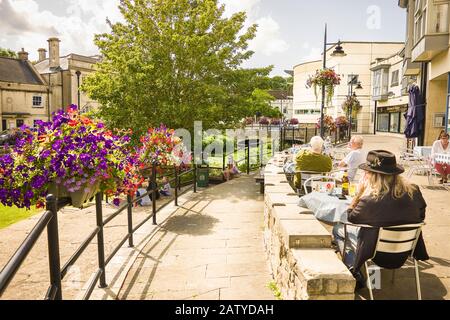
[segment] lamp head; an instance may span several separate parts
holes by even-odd
[[[336,45],[335,49],[331,55],[331,56],[342,57],[346,56],[345,52],[344,51],[342,45],[341,47],[341,42],[339,39],[337,46]]]

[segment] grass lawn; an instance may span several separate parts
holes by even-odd
[[[22,220],[26,219],[38,213],[43,211],[43,209],[36,209],[34,206],[30,209],[32,210],[20,209],[16,207],[7,207],[0,205],[0,229],[6,228],[7,227]]]

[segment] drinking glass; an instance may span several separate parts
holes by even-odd
[[[357,184],[355,183],[350,183],[349,186],[349,196],[353,198],[354,197],[356,196],[357,192]]]

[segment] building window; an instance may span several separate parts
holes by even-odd
[[[17,119],[16,122],[16,127],[19,128],[24,125],[24,120],[22,119]]]
[[[381,70],[376,70],[374,74],[373,91],[373,96],[375,96],[376,97],[381,95]]]
[[[348,75],[348,79],[347,83],[351,83],[351,81],[353,85],[356,85],[357,84],[359,79],[359,75],[354,74],[350,74]]]
[[[392,71],[391,87],[394,87],[399,85],[399,70],[397,70],[393,72]]]
[[[404,114],[403,111],[400,115],[400,133],[404,133],[406,129],[407,124],[406,117],[406,111]]]
[[[377,131],[384,132],[388,132],[389,130],[389,114],[385,113],[386,114],[378,114],[377,125]]]
[[[6,119],[2,119],[2,131],[8,130],[7,129],[7,120]]]
[[[33,107],[38,108],[42,107],[42,97],[40,96],[33,96]]]
[[[390,115],[389,132],[395,133],[399,133],[400,131],[400,113],[391,113]]]

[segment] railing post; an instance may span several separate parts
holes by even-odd
[[[193,170],[194,174],[194,193],[197,193],[197,166],[195,162],[193,164],[194,172]]]
[[[248,140],[247,159],[247,175],[251,174],[250,173],[250,140]]]
[[[225,171],[226,165],[226,144],[224,144],[223,155],[223,171]]]
[[[106,278],[105,261],[104,244],[103,225],[102,202],[103,195],[100,192],[96,194],[96,223],[99,230],[97,236],[98,258],[99,269],[102,271],[100,278],[99,287],[102,288],[107,288]]]
[[[178,206],[178,186],[179,182],[178,173],[178,169],[175,165],[174,170],[175,168],[175,206]]]
[[[55,296],[55,300],[62,300],[61,274],[60,261],[59,241],[58,226],[57,214],[58,210],[57,205],[57,200],[55,196],[50,194],[46,198],[46,210],[52,212],[52,218],[49,222],[47,228],[48,248],[50,279],[51,284],[56,290]]]
[[[129,242],[129,246],[130,248],[134,247],[133,230],[133,222],[132,215],[133,205],[133,201],[131,195],[128,194],[127,197],[127,202],[128,220],[128,226]]]
[[[157,225],[156,212],[156,193],[158,192],[156,176],[157,172],[156,167],[156,163],[154,163],[152,167],[152,185],[153,189],[152,194],[152,203],[153,221],[153,225]]]

